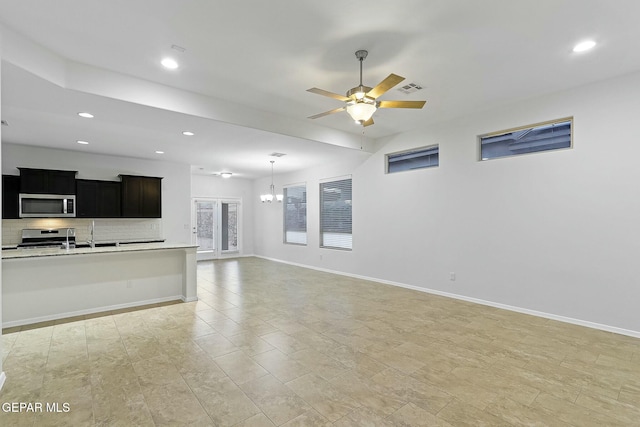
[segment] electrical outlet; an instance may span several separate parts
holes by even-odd
[[[456,273],[454,272],[450,272],[449,275],[449,280],[451,281],[455,281],[456,279]]]

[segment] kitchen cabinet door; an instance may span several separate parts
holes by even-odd
[[[121,217],[120,182],[92,180],[76,180],[76,186],[77,192],[76,196],[77,212],[77,217],[90,218],[114,218]]]
[[[109,218],[121,217],[121,182],[103,181],[98,184],[97,208],[98,216],[96,217]]]
[[[156,177],[137,176],[129,175],[120,175],[122,182],[122,216],[129,218],[161,218],[161,182],[162,178]]]
[[[2,219],[15,219],[19,218],[19,202],[18,198],[20,189],[20,176],[6,175],[2,175]]]
[[[89,180],[76,180],[76,217],[83,218],[94,218],[97,214],[97,181]]]
[[[20,193],[35,194],[49,194],[70,195],[75,194],[76,188],[75,178],[77,171],[66,171],[42,169],[22,168],[18,168],[20,172]]]
[[[75,190],[76,186],[75,183],[76,179],[75,177],[77,172],[73,171],[50,171],[47,177],[48,181],[48,189],[50,193],[55,194],[60,194],[64,195],[75,194]]]

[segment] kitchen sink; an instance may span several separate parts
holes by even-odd
[[[115,242],[101,242],[99,243],[95,243],[94,247],[114,247],[119,246],[119,243]],[[76,248],[88,248],[91,246],[88,244],[76,244]]]

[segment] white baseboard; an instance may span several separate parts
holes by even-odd
[[[1,372],[0,373],[0,391],[1,391],[6,380],[6,375],[4,371],[3,371]]]
[[[166,297],[113,305],[95,308],[57,314],[25,319],[3,322],[2,327],[7,328],[26,325],[43,322],[97,313],[134,307],[148,305],[178,300],[183,300],[183,296],[179,295]]]
[[[385,284],[437,295],[506,310],[535,316],[595,329],[638,338],[640,338],[640,331],[636,331],[598,323],[529,309],[475,298],[407,284],[371,277],[322,268],[258,255],[255,255],[255,257],[277,262],[334,274]]]
[[[205,262],[212,261],[229,259],[238,258],[242,258],[259,257],[259,256],[252,254],[233,254],[233,255],[221,257],[211,259],[203,260],[205,259],[199,260],[196,261],[198,262]]]
[[[186,303],[191,302],[198,301],[198,298],[196,297],[184,298],[186,297],[180,297],[181,300]]]

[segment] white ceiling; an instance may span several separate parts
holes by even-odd
[[[165,151],[162,159],[188,163],[209,172],[231,171],[247,178],[269,175],[269,152],[288,153],[275,164],[278,172],[318,165],[338,156],[363,156],[368,141],[492,107],[639,70],[640,54],[633,44],[640,36],[638,0],[420,0],[370,1],[358,0],[292,1],[288,0],[219,2],[207,0],[55,0],[0,0],[0,24],[15,36],[3,37],[2,92],[2,118],[11,125],[2,129],[2,141],[156,159],[155,149]],[[305,117],[341,106],[339,101],[305,92],[313,86],[341,94],[358,83],[358,64],[353,52],[366,48],[370,54],[364,63],[364,85],[373,86],[393,72],[425,87],[411,96],[392,89],[382,99],[428,99],[423,110],[379,110],[374,114],[375,125],[363,129],[353,124],[345,112],[311,121]],[[10,46],[18,36],[61,61],[64,79],[47,78],[33,59],[26,60]],[[136,90],[119,91],[115,81],[154,82],[153,90],[166,96],[161,100],[138,102]],[[196,113],[179,100],[198,95],[200,104],[210,102],[209,113]],[[599,43],[594,50],[581,55],[570,52],[574,44],[589,37]],[[173,56],[181,66],[172,72],[158,65],[163,56]],[[88,84],[100,69],[112,84]],[[75,114],[86,109],[97,116],[90,120],[79,119]],[[78,148],[76,139],[88,139],[92,144]],[[180,135],[186,128],[197,133],[193,138]],[[172,44],[184,47],[185,53],[172,49]]]

